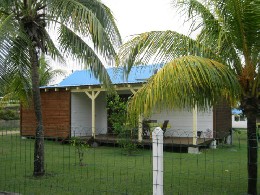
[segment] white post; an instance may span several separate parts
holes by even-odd
[[[94,98],[91,99],[92,103],[92,135],[95,140],[96,130],[96,125],[95,122],[96,124],[95,114],[96,116],[95,111],[95,100],[94,96],[95,94],[93,90],[92,93],[92,97]]]
[[[196,105],[194,109],[193,107],[193,145],[197,145],[197,107]]]
[[[95,90],[94,92],[93,90],[91,94],[87,91],[85,92],[87,96],[91,99],[92,103],[92,126],[91,124],[92,128],[92,135],[94,138],[95,140],[96,130],[96,125],[95,114],[96,116],[95,109],[95,100],[100,93],[100,91],[97,91],[95,94]]]
[[[163,132],[161,128],[160,127],[156,127],[152,133],[153,143],[153,195],[163,195]]]

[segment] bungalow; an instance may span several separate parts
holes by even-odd
[[[43,121],[45,129],[45,137],[51,137],[66,138],[76,136],[92,136],[105,135],[110,133],[108,125],[108,115],[106,105],[106,90],[103,86],[90,70],[76,71],[66,78],[56,86],[45,86],[41,87],[42,108],[43,116]],[[194,138],[200,137],[202,138],[221,139],[229,134],[231,127],[231,109],[227,104],[223,103],[214,107],[208,111],[200,112],[195,109],[192,111],[168,110],[153,113],[150,117],[151,120],[161,123],[166,120],[169,121],[169,127],[164,136],[172,137],[176,136],[181,137],[189,137],[196,141]],[[162,66],[157,64],[148,66],[134,66],[126,79],[123,68],[108,68],[107,70],[114,86],[119,95],[128,96],[133,94],[144,85],[147,79],[157,72]],[[22,107],[21,112],[21,136],[34,136],[35,126],[35,117],[32,108],[28,108]],[[139,127],[138,140],[142,141],[142,127]]]

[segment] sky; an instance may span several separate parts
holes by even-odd
[[[172,30],[183,33],[183,34],[187,34],[188,28],[183,25],[184,21],[177,12],[176,8],[174,8],[172,4],[172,0],[102,0],[102,2],[110,8],[116,20],[116,22],[124,42],[129,39],[133,35],[138,34],[144,32],[155,30]]]

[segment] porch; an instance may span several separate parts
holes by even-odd
[[[205,147],[210,145],[210,144],[213,140],[213,138],[197,138],[197,144],[195,145],[193,144],[194,138],[192,137],[164,137],[164,146],[169,147]],[[101,145],[105,144],[106,145],[117,145],[120,138],[119,139],[116,135],[110,134],[100,134],[95,136],[95,142],[96,142]],[[144,137],[140,143],[136,137],[136,139],[132,139],[133,142],[138,144],[138,143],[143,146],[151,146],[152,144],[152,139],[147,137],[145,139]],[[91,136],[81,136],[83,137],[79,137],[84,140],[88,140],[91,139]]]

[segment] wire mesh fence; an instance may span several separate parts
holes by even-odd
[[[34,151],[34,144],[35,140],[33,136],[24,137],[20,135],[20,131],[0,129],[0,192],[10,192],[20,194],[100,194],[108,195],[112,194],[139,195],[151,195],[153,192],[152,141],[150,137],[144,137],[143,141],[139,143],[137,137],[128,135],[122,137],[112,134],[98,134],[104,130],[97,131],[96,140],[91,139],[90,129],[81,129],[82,132],[78,131],[79,127],[77,131],[79,139],[75,140],[87,144],[79,150],[70,138],[64,139],[57,137],[49,137],[45,139],[45,175],[41,177],[33,177]],[[199,194],[211,194],[215,195],[224,194],[246,194],[247,190],[247,143],[246,130],[237,130],[233,132],[231,141],[225,139],[217,140],[217,145],[215,150],[210,144],[213,140],[205,136],[197,136],[197,147],[192,146],[192,139],[188,132],[173,129],[164,136],[164,194],[168,195],[190,194],[194,195]],[[197,152],[188,153],[189,148],[195,148]],[[258,192],[260,192],[260,183],[258,179]],[[258,162],[260,162],[260,155],[258,155]],[[260,171],[258,168],[258,178],[260,175]]]

